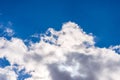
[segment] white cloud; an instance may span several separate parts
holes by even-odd
[[[1,33],[0,31],[0,36],[7,37],[13,37],[14,33],[15,34],[14,30],[10,28],[12,26],[12,22],[10,21],[8,21],[7,24],[0,24],[0,29]]]
[[[76,24],[72,22],[68,22],[63,25],[61,30],[59,31],[55,31],[54,29],[50,28],[48,30],[45,34],[41,35],[41,41],[35,43],[31,43],[31,45],[30,46],[26,46],[22,40],[18,38],[12,38],[11,40],[7,40],[3,37],[0,38],[0,50],[1,52],[0,57],[5,57],[10,61],[11,65],[12,68],[14,64],[19,64],[19,69],[25,68],[27,73],[28,71],[32,76],[32,77],[25,80],[120,80],[120,68],[119,70],[120,64],[120,55],[119,55],[111,48],[100,48],[95,46],[94,44],[95,44],[93,35],[89,34],[87,34]],[[1,77],[3,75],[1,74],[0,74]],[[12,80],[13,79],[9,79],[9,80]],[[16,76],[13,77],[16,78]],[[5,76],[7,75],[6,73]],[[7,80],[8,80],[8,79],[4,79]]]
[[[109,48],[115,51],[120,54],[120,45],[115,45],[117,46],[110,46]]]
[[[14,71],[13,71],[8,67],[3,69],[1,67],[0,70],[0,80],[16,80],[17,76]]]
[[[40,34],[36,33],[30,36],[31,37],[36,38],[40,38]]]
[[[13,36],[15,34],[13,30],[9,28],[6,28],[4,31],[4,33],[8,36]]]

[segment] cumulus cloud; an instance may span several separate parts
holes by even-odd
[[[115,52],[120,54],[120,45],[115,45],[117,46],[110,46],[109,48],[115,51],[117,51]]]
[[[12,71],[10,67],[8,67],[3,69],[1,67],[0,70],[0,80],[17,80],[17,76],[13,70]]]
[[[95,45],[94,36],[90,34],[86,34],[81,28],[81,27],[76,24],[72,22],[68,22],[64,24],[63,24],[62,28],[60,31],[56,31],[52,28],[49,28],[48,31],[40,36],[40,41],[35,43],[30,43],[30,45],[25,45],[24,40],[17,38],[12,37],[11,40],[7,40],[6,38],[2,37],[0,39],[0,57],[6,57],[6,59],[12,64],[9,66],[11,70],[4,68],[4,70],[0,71],[1,72],[9,71],[14,72],[14,65],[17,64],[18,66],[17,65],[18,70],[26,69],[25,70],[27,71],[24,73],[28,73],[32,76],[24,80],[120,80],[120,68],[119,70],[120,64],[120,56],[114,49],[117,47],[105,48],[100,48],[96,46]],[[0,78],[3,78],[3,80],[17,80],[17,76],[11,76],[15,79],[6,77],[4,79],[4,76],[8,76],[15,75],[15,74],[8,75],[7,73],[2,74],[0,73]]]

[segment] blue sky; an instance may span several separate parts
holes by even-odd
[[[29,36],[35,33],[41,33],[45,32],[48,28],[48,27],[52,27],[58,30],[61,28],[62,23],[69,21],[72,21],[77,23],[88,33],[93,33],[96,37],[97,35],[96,42],[97,40],[97,45],[102,47],[105,46],[107,47],[111,45],[115,45],[120,43],[120,40],[118,36],[120,35],[119,29],[120,29],[120,5],[120,1],[118,0],[52,0],[54,1],[46,0],[19,0],[21,1],[15,0],[0,0],[0,14],[1,12],[0,19],[0,23],[6,24],[5,23],[9,22],[7,21],[11,21],[13,25],[10,27],[15,30],[16,34],[18,37],[26,39]]]
[[[44,33],[48,30],[47,29],[51,27],[55,29],[56,30],[60,30],[63,23],[70,21],[74,22],[81,26],[82,29],[87,33],[92,33],[95,37],[96,46],[103,47],[108,47],[112,45],[119,45],[120,43],[120,37],[119,39],[120,33],[120,1],[118,0],[51,0],[18,0],[0,0],[0,37],[3,37],[10,38],[12,34],[13,36],[12,30],[11,32],[3,31],[5,29],[13,30],[15,35],[14,36],[21,39],[21,40],[30,39],[36,41],[40,39],[35,39],[31,37],[30,36],[37,33],[40,34],[40,33]],[[30,77],[32,76],[24,71],[26,70],[25,68],[17,72],[18,69],[13,70],[15,71],[15,72],[18,76],[18,80],[23,80],[26,78]],[[4,68],[7,66],[11,66],[11,64],[6,56],[0,58],[0,68]],[[36,53],[35,56],[27,56],[34,59],[33,62],[38,60],[34,58],[37,58],[41,56],[36,57]],[[120,46],[119,46],[112,48],[114,49],[118,49],[119,54],[120,52]],[[9,35],[5,34],[7,33],[11,33]],[[1,49],[4,48],[6,48],[6,46],[4,47],[0,48]],[[1,25],[3,25],[2,29],[1,26]],[[3,49],[3,53],[4,53],[4,49]],[[9,46],[9,43],[5,43],[8,44]],[[20,50],[17,48],[16,48],[16,49]],[[8,50],[9,52],[9,47]],[[72,80],[74,79],[69,79]],[[1,78],[1,74],[0,76]]]

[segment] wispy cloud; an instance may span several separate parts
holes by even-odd
[[[112,48],[100,48],[95,46],[94,36],[90,34],[86,34],[78,25],[72,22],[68,22],[63,25],[61,30],[60,31],[56,31],[52,28],[48,29],[47,33],[41,36],[40,35],[41,39],[39,42],[35,43],[31,43],[31,45],[29,46],[25,45],[23,40],[21,39],[12,37],[12,39],[11,40],[7,40],[1,36],[0,41],[0,50],[1,52],[0,57],[6,57],[12,65],[6,67],[11,68],[15,68],[14,64],[18,64],[18,69],[21,70],[25,68],[26,72],[32,75],[31,77],[26,79],[27,80],[120,80],[120,68],[119,70],[120,64],[120,55]],[[5,68],[4,74],[4,75],[8,76],[12,75],[10,74],[5,73],[6,70],[11,71]],[[9,78],[9,80],[17,80],[16,76],[12,76],[15,79]],[[10,33],[13,31],[9,30],[6,32]],[[0,78],[2,78],[2,74],[0,74]],[[8,78],[3,79],[8,80]],[[36,34],[35,36],[32,37],[36,37]],[[13,73],[14,71],[11,70]],[[38,38],[38,33],[37,36]]]
[[[4,30],[4,34],[8,36],[13,36],[15,34],[13,30],[9,28],[7,28]]]
[[[40,38],[40,34],[36,33],[30,36],[31,37],[36,38]]]
[[[0,36],[3,37],[11,37],[15,34],[14,30],[10,28],[12,26],[12,22],[9,21],[6,25],[0,24]]]

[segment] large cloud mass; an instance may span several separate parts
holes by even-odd
[[[116,47],[105,48],[101,48],[97,47],[93,44],[95,44],[94,38],[92,34],[87,34],[76,24],[72,22],[68,22],[63,25],[61,30],[60,31],[56,31],[50,27],[46,33],[47,34],[42,34],[40,37],[41,41],[34,43],[30,43],[30,45],[25,45],[24,41],[21,39],[13,37],[11,40],[7,40],[6,38],[2,37],[0,37],[0,58],[4,57],[10,62],[10,66],[8,66],[4,68],[0,68],[0,80],[17,80],[17,74],[15,74],[14,70],[16,66],[19,71],[23,69],[25,69],[26,73],[30,73],[31,77],[25,79],[28,80],[120,80],[120,68],[119,70],[120,64],[120,55],[115,51]]]

